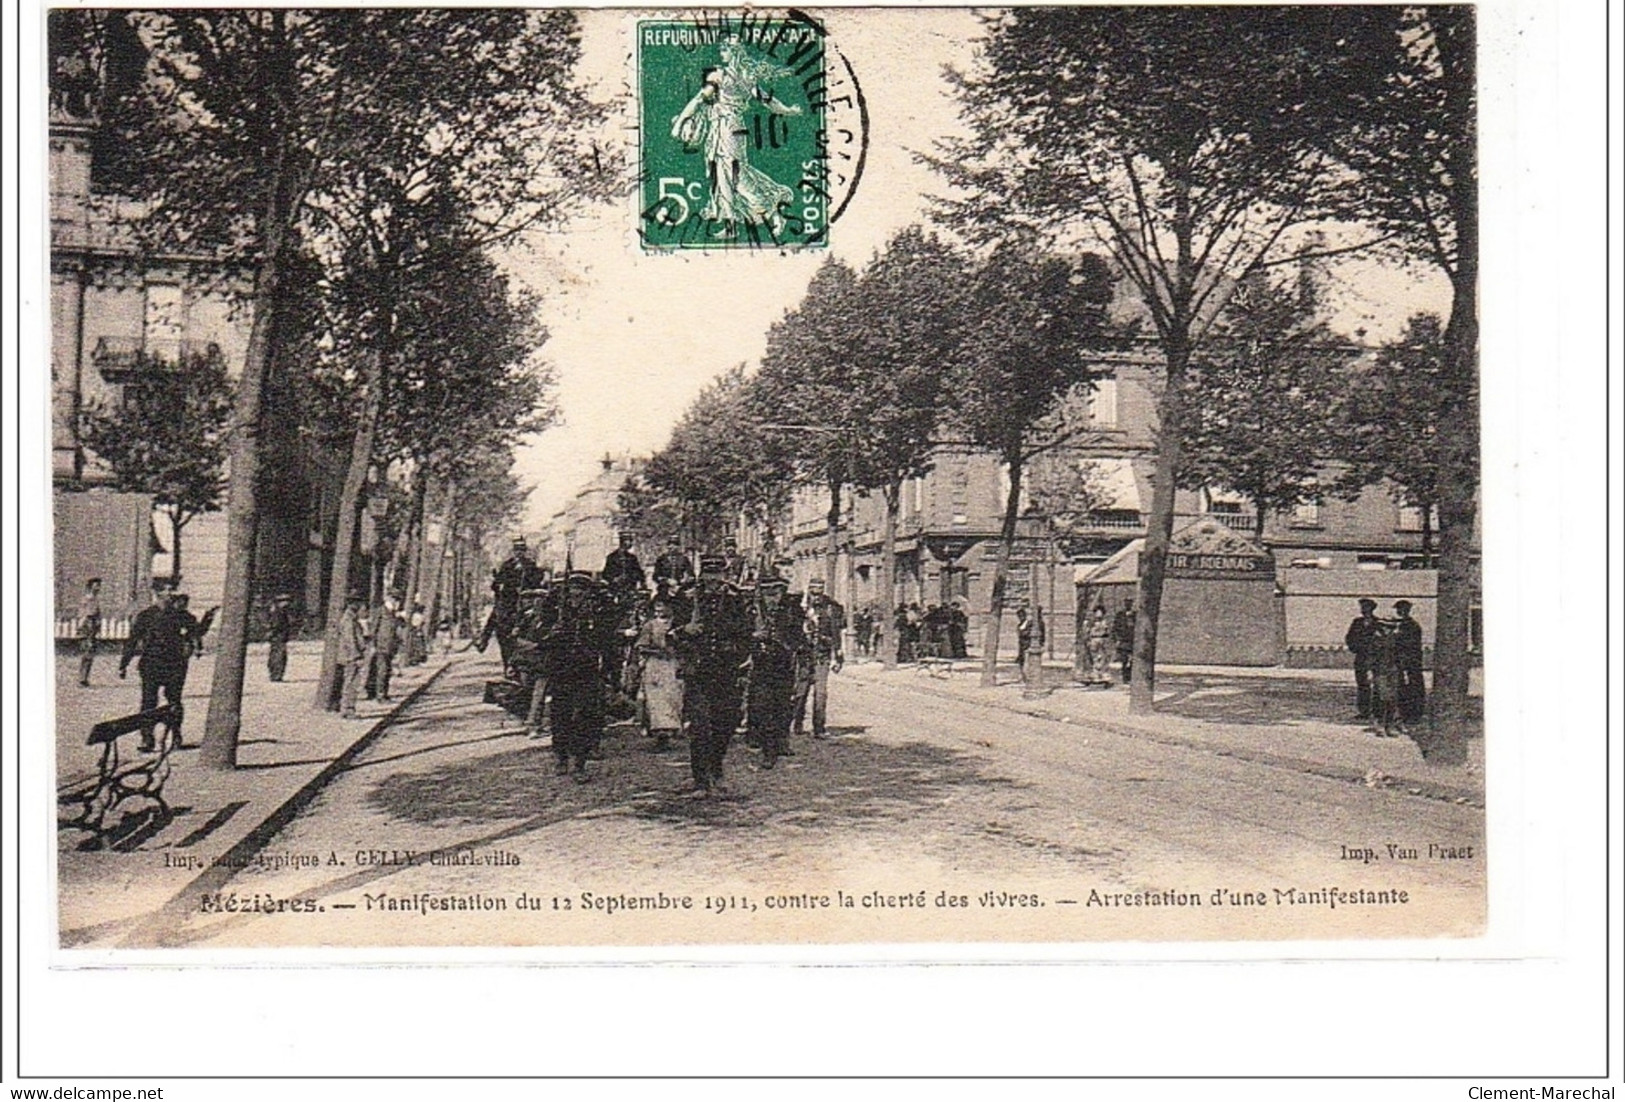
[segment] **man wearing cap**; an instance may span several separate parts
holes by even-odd
[[[1345,646],[1353,655],[1357,694],[1357,717],[1363,719],[1371,718],[1372,712],[1372,654],[1375,637],[1381,626],[1375,615],[1377,601],[1363,597],[1359,602],[1360,615],[1352,621],[1345,636]]]
[[[724,759],[732,736],[740,721],[743,699],[742,671],[751,654],[751,627],[737,587],[727,580],[728,563],[724,556],[706,555],[701,562],[699,586],[689,621],[676,630],[684,690],[684,709],[690,725],[691,770],[699,795],[707,795],[722,784]]]
[[[119,667],[119,677],[124,679],[129,664],[139,652],[138,672],[141,682],[141,712],[157,708],[160,690],[166,705],[174,706],[177,714],[169,726],[177,747],[182,745],[180,711],[190,660],[200,644],[202,631],[198,621],[187,609],[188,600],[185,594],[166,595],[155,585],[154,594],[155,604],[137,616],[125,645]],[[141,750],[150,752],[156,748],[153,726],[142,728]]]
[[[653,570],[653,579],[659,594],[668,597],[673,596],[677,591],[693,582],[695,575],[689,556],[681,550],[681,540],[676,534],[668,538],[665,551],[656,559]]]
[[[804,678],[797,691],[794,730],[797,735],[802,733],[809,694],[812,702],[812,732],[814,739],[826,736],[828,681],[831,670],[840,671],[844,661],[842,641],[846,621],[843,606],[827,596],[824,578],[814,577],[808,583],[806,623],[809,657]]]
[[[722,556],[724,560],[724,574],[727,581],[736,585],[741,584],[745,576],[747,565],[739,550],[736,538],[731,535],[723,537],[723,547]]]
[[[773,770],[777,758],[789,754],[789,734],[794,711],[798,666],[804,663],[807,639],[801,602],[787,593],[788,583],[781,577],[764,577],[758,582],[749,676],[749,722],[752,741],[762,749],[762,769]]]
[[[80,687],[88,687],[94,656],[102,625],[102,613],[99,596],[103,580],[97,576],[87,580],[84,593],[78,609],[77,631],[80,647],[79,680]]]
[[[530,557],[528,546],[523,536],[515,536],[510,555],[495,571],[492,582],[493,604],[476,644],[481,653],[485,651],[493,634],[498,639],[499,648],[505,667],[509,659],[514,627],[517,622],[521,592],[541,587],[542,571]]]
[[[633,549],[633,535],[628,532],[620,532],[617,545],[606,557],[601,575],[603,581],[618,595],[628,591],[644,591],[646,584],[645,573]]]
[[[1421,626],[1411,615],[1412,603],[1407,600],[1398,600],[1393,607],[1397,618],[1393,624],[1395,665],[1398,678],[1396,697],[1397,709],[1402,723],[1416,723],[1424,717],[1426,692],[1423,674],[1423,636]]]
[[[546,688],[552,699],[551,730],[556,773],[563,775],[573,771],[578,780],[586,781],[586,763],[597,750],[605,722],[604,678],[606,613],[596,590],[599,584],[586,572],[571,572],[565,580],[554,623],[541,640],[545,661]]]

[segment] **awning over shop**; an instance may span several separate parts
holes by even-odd
[[[1135,539],[1101,563],[1094,565],[1081,565],[1075,573],[1074,584],[1091,586],[1120,583],[1137,583],[1139,576],[1139,555],[1144,543],[1144,539]]]
[[[1125,458],[1083,459],[1083,472],[1100,488],[1103,501],[1100,509],[1142,512],[1141,495],[1131,460]]]

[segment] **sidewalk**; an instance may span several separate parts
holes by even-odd
[[[995,707],[1073,727],[1096,727],[1121,735],[1194,748],[1372,787],[1396,788],[1414,794],[1482,807],[1484,799],[1484,739],[1471,739],[1466,764],[1455,767],[1427,763],[1411,738],[1377,738],[1354,716],[1352,674],[1337,671],[1208,667],[1167,667],[1157,669],[1157,715],[1129,715],[1127,689],[1086,688],[1072,681],[1069,666],[1046,666],[1043,694],[1028,697],[1013,664],[1000,666],[998,687],[981,687],[979,662],[959,661],[927,668],[906,666],[888,672],[877,662],[848,663],[842,674],[860,682]]]
[[[200,892],[244,863],[277,858],[259,851],[284,820],[315,795],[325,777],[386,724],[387,717],[428,685],[449,663],[437,654],[427,664],[398,671],[391,684],[392,702],[361,701],[354,721],[310,707],[320,663],[320,642],[303,642],[292,645],[285,682],[271,683],[266,673],[264,644],[249,649],[237,770],[223,774],[200,769],[196,749],[202,735],[214,658],[209,653],[193,661],[185,692],[187,748],[174,752],[164,794],[175,814],[169,822],[144,827],[105,850],[80,850],[88,834],[78,830],[58,830],[58,924],[62,946],[112,945],[188,887]],[[99,751],[83,741],[93,723],[136,711],[140,686],[133,668],[124,682],[117,679],[117,655],[99,655],[89,689],[77,685],[77,657],[61,654],[56,660],[58,789],[95,775]],[[137,735],[124,739],[133,750]]]

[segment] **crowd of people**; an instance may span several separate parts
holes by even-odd
[[[496,639],[508,682],[519,687],[527,731],[551,744],[557,773],[588,779],[588,762],[602,756],[602,734],[611,717],[635,718],[654,751],[664,752],[686,737],[695,792],[703,797],[723,788],[726,753],[737,732],[760,751],[763,770],[796,753],[793,740],[809,726],[814,739],[827,736],[829,674],[842,668],[846,611],[826,593],[823,579],[813,578],[802,593],[792,592],[780,564],[747,564],[730,540],[717,552],[691,557],[673,538],[647,574],[624,534],[597,574],[567,568],[561,577],[535,563],[522,537],[493,575],[491,612],[475,644],[483,651]]]
[[[551,742],[558,772],[586,777],[586,763],[599,756],[603,728],[614,713],[634,716],[657,752],[687,738],[696,790],[707,794],[723,784],[723,762],[735,731],[742,731],[766,770],[793,753],[810,712],[813,737],[827,733],[829,674],[842,668],[846,613],[817,577],[796,593],[777,565],[747,564],[730,539],[713,555],[691,556],[674,537],[647,574],[624,534],[597,574],[567,569],[560,578],[535,562],[522,536],[492,577],[492,608],[473,645],[499,644],[505,676],[523,690],[528,731]],[[1425,714],[1423,633],[1406,599],[1395,602],[1391,619],[1376,616],[1377,601],[1365,597],[1344,638],[1354,664],[1357,716],[1381,736],[1400,736]],[[406,608],[389,596],[370,607],[364,595],[350,595],[339,624],[335,702],[342,715],[354,719],[359,697],[389,701],[394,670],[427,661],[432,638],[423,605]],[[153,583],[151,604],[134,616],[118,665],[121,680],[134,663],[141,681],[140,711],[166,707],[166,737],[181,745],[182,698],[191,659],[200,652],[215,610],[199,619],[189,611],[189,597],[161,578]],[[1132,677],[1135,627],[1133,600],[1126,600],[1113,616],[1101,602],[1084,615],[1076,637],[1078,679],[1088,686],[1111,687],[1114,658],[1123,685]],[[898,662],[966,658],[968,619],[961,600],[942,605],[902,604],[893,615]],[[286,675],[289,641],[299,628],[290,595],[277,594],[265,609],[268,678],[279,683]],[[99,578],[90,578],[78,608],[79,684],[88,687],[103,623]],[[1016,610],[1018,665],[1046,645],[1043,610],[1021,601]],[[879,654],[883,613],[868,603],[851,616],[854,649],[864,657]],[[142,731],[142,750],[154,750],[156,721]]]

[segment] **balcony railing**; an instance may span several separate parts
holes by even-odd
[[[194,340],[104,336],[99,338],[92,352],[92,362],[105,380],[111,383],[130,383],[147,374],[181,369],[189,364],[218,359],[221,353],[218,343]]]
[[[1098,512],[1090,514],[1076,527],[1087,530],[1091,529],[1100,530],[1129,531],[1139,530],[1145,528],[1145,518],[1140,514],[1126,510],[1122,511]]]
[[[1250,536],[1257,534],[1256,516],[1251,513],[1233,513],[1213,512],[1204,514],[1204,518],[1215,520],[1230,529]]]

